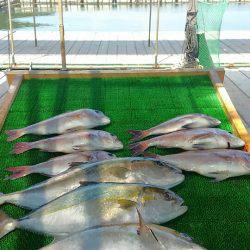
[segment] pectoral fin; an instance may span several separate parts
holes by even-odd
[[[117,202],[122,209],[127,209],[125,210],[129,209],[128,210],[136,206],[138,204],[135,202],[130,200],[122,199],[118,199]]]
[[[205,149],[209,147],[210,143],[206,142],[207,143],[203,142],[205,143],[197,143],[192,145],[192,148],[199,149]]]
[[[192,122],[188,124],[182,126],[182,128],[186,129],[190,129],[199,127],[199,124],[196,122]]]
[[[213,172],[209,173],[209,176],[214,178],[214,182],[218,182],[226,179],[230,177],[229,172],[230,171],[222,171],[220,172]]]

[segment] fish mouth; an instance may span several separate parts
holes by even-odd
[[[102,123],[105,125],[110,123],[111,121],[108,117],[104,117],[103,119],[102,117]]]
[[[213,123],[215,126],[219,126],[221,123],[221,121],[217,119],[214,119]]]

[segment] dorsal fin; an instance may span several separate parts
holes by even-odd
[[[87,181],[79,181],[79,183],[81,186],[85,186],[90,185],[98,184],[101,182]]]

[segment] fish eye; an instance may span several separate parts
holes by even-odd
[[[113,156],[113,154],[112,153],[108,153],[108,156]]]
[[[102,112],[98,110],[95,110],[95,112],[99,114],[100,113]]]

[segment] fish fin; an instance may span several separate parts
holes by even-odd
[[[210,172],[209,175],[214,178],[213,182],[219,182],[224,180],[230,177],[229,175],[229,171],[223,171],[219,172]]]
[[[83,145],[76,145],[72,147],[74,149],[72,150],[79,151],[84,150]]]
[[[150,134],[146,131],[136,130],[128,130],[128,133],[132,135],[133,137],[129,140],[132,142],[134,142],[142,139],[149,135]]]
[[[24,129],[17,129],[15,130],[10,130],[5,132],[8,136],[7,141],[9,142],[21,137],[21,135],[22,137],[25,133]]]
[[[101,182],[87,181],[81,181],[78,183],[82,186],[86,186],[91,185],[98,184]]]
[[[196,122],[192,122],[188,124],[182,126],[182,128],[187,129],[191,129],[200,127],[198,126],[200,125]]]
[[[193,144],[192,147],[192,148],[197,149],[203,149],[207,148],[208,145],[210,145],[210,143],[195,143],[197,144]]]
[[[21,143],[16,143],[14,146],[12,153],[13,154],[20,154],[25,152],[31,149],[32,149],[32,148],[28,142],[19,142]]]
[[[31,173],[30,171],[30,167],[28,166],[22,166],[18,167],[10,167],[5,170],[9,171],[14,173],[13,174],[5,178],[5,180],[13,180],[27,175]]]
[[[133,156],[136,156],[140,154],[145,151],[148,147],[148,143],[146,142],[136,142],[138,143],[134,143],[129,146],[130,150],[131,149]]]
[[[138,224],[137,234],[141,236],[144,234],[151,234],[156,241],[159,242],[159,241],[152,229],[146,225],[146,223],[143,219],[140,213],[138,208],[136,208],[139,220],[139,226]]]
[[[137,203],[133,201],[125,199],[118,199],[117,202],[120,206],[122,209],[130,209],[136,205],[137,205]]]
[[[179,235],[183,238],[189,241],[190,242],[194,241],[192,240],[194,239],[185,233],[180,233]]]
[[[15,229],[17,225],[17,221],[16,221],[8,216],[2,211],[0,211],[0,238],[1,238],[7,234]]]

